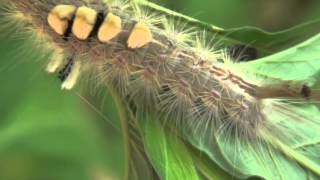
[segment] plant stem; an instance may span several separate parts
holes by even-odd
[[[144,0],[136,0],[138,3],[151,9],[153,9],[164,14],[166,14],[172,17],[181,19],[186,21],[193,25],[198,26],[196,27],[201,27],[205,29],[215,33],[219,33],[224,32],[224,29],[220,27],[209,24],[196,19],[182,14],[171,10],[163,7],[154,3]]]
[[[230,43],[235,44],[245,44],[245,43],[235,39],[228,37],[227,38],[228,33],[225,29],[199,20],[183,14],[179,13],[163,7],[154,3],[150,2],[146,0],[134,0],[141,5],[154,10],[158,12],[161,12],[161,14],[164,14],[170,17],[185,21],[186,22],[191,26],[201,28],[199,29],[205,30],[214,34],[217,36],[220,36],[220,38]]]
[[[131,161],[130,152],[131,154],[130,147],[129,126],[129,124],[128,120],[126,107],[123,102],[119,95],[115,90],[114,88],[110,87],[108,87],[108,90],[113,98],[119,114],[119,116],[121,123],[121,127],[122,132],[124,149],[125,167],[124,179],[127,180],[129,180],[130,168],[130,159]]]

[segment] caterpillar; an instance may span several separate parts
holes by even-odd
[[[306,103],[319,100],[319,95],[307,84],[303,82],[272,80],[273,82],[262,81],[253,74],[239,70],[226,49],[217,45],[214,39],[210,39],[211,34],[200,29],[189,28],[187,24],[153,12],[139,5],[138,1],[102,0],[55,0],[51,1],[39,0],[13,0],[3,2],[4,16],[10,22],[19,22],[28,33],[34,34],[40,45],[51,57],[46,69],[50,73],[59,72],[59,77],[62,81],[62,89],[70,90],[75,86],[85,72],[92,71],[93,78],[99,84],[106,84],[115,88],[121,97],[133,103],[136,108],[144,111],[155,110],[164,121],[174,121],[178,127],[186,128],[195,133],[213,132],[219,137],[224,136],[228,139],[238,139],[242,142],[261,142],[277,146],[278,141],[269,140],[275,138],[282,142],[294,141],[296,137],[303,138],[293,130],[287,135],[287,124],[269,117],[269,113],[278,114],[294,121],[302,121],[310,126],[317,126],[318,121],[298,110],[293,112],[296,107],[291,102],[298,101]],[[252,56],[256,57],[255,51]]]

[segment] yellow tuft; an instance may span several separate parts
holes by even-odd
[[[48,23],[49,25],[57,34],[62,35],[65,33],[68,27],[68,24],[74,14],[76,10],[76,7],[72,5],[58,5],[52,9],[47,18]]]
[[[137,0],[133,0],[131,5],[132,5],[133,16],[133,20],[137,21],[138,22],[142,22],[149,26],[149,27],[153,27],[153,26],[161,24],[164,18],[165,17],[161,15],[157,13],[156,13],[150,9],[144,7],[140,5],[140,4]]]
[[[49,63],[46,68],[47,72],[52,73],[56,72],[57,69],[63,64],[64,58],[63,49],[59,48],[60,49],[55,50],[54,54],[53,54]]]
[[[111,13],[109,13],[106,18],[104,22],[100,28],[98,34],[98,38],[100,41],[105,43],[109,41],[118,35],[122,30],[122,21],[120,17],[115,15]]]
[[[78,8],[72,29],[73,34],[78,38],[78,39],[83,40],[87,39],[92,31],[97,18],[97,12],[93,9],[87,7],[81,6],[83,7]]]
[[[73,65],[71,71],[66,80],[62,83],[62,87],[60,88],[67,90],[71,90],[75,85],[76,84],[81,72],[81,62],[78,60],[76,60]]]
[[[194,42],[193,43],[193,51],[195,51],[198,55],[201,60],[209,61],[215,63],[220,59],[226,60],[224,59],[227,57],[222,57],[223,53],[222,51],[221,53],[221,49],[216,48],[216,42],[214,42],[215,38],[215,36],[214,35],[211,39],[206,37],[210,37],[208,36],[206,31],[205,31],[198,34],[197,35]]]
[[[192,27],[191,27],[185,22],[180,19],[175,19],[172,18],[168,19],[163,19],[162,21],[162,25],[164,28],[163,35],[168,38],[171,42],[177,46],[189,46],[186,44],[192,43],[195,35],[196,35],[196,30]]]
[[[153,41],[153,38],[152,33],[150,29],[145,23],[139,22],[134,26],[134,27],[130,35],[127,44],[128,42],[128,47],[133,49],[140,48],[144,46]]]

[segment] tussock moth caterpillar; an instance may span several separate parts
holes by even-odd
[[[304,114],[303,110],[293,111],[297,108],[291,103],[297,100],[307,104],[309,100],[318,101],[319,97],[308,84],[277,80],[272,83],[266,83],[256,79],[254,74],[241,72],[232,61],[227,50],[216,46],[215,42],[207,41],[209,35],[197,29],[180,28],[186,26],[159,14],[154,14],[141,6],[136,1],[104,0],[58,0],[48,1],[42,0],[4,1],[5,9],[4,17],[11,22],[18,22],[22,24],[21,30],[28,29],[27,33],[36,34],[36,38],[46,50],[51,57],[46,70],[51,73],[60,72],[59,78],[63,81],[62,89],[72,89],[79,80],[81,75],[87,71],[93,71],[94,79],[98,79],[99,83],[114,87],[124,99],[129,98],[138,109],[148,110],[153,108],[165,121],[174,120],[178,127],[184,127],[196,133],[210,131],[220,136],[233,139],[238,139],[242,142],[261,142],[277,146],[275,142],[271,139],[275,138],[284,143],[292,141],[297,137],[302,138],[299,133],[292,130],[292,134],[286,134],[286,126],[276,119],[268,116],[272,113],[279,114],[294,121],[299,120],[308,125],[318,127],[318,120]]]

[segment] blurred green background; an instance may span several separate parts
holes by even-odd
[[[44,70],[46,59],[35,60],[37,54],[22,56],[11,53],[10,49],[17,49],[19,40],[13,41],[3,37],[0,41],[0,80],[1,84],[0,91],[0,180],[113,180],[122,179],[124,169],[121,131],[117,114],[109,95],[102,91],[96,92],[88,91],[84,92],[79,88],[73,91],[61,91],[59,81],[56,76],[47,75]],[[315,19],[320,18],[320,1],[314,0],[170,0],[157,0],[156,2],[167,7],[221,27],[228,28],[244,26],[255,26],[272,31],[282,30],[298,24]]]

